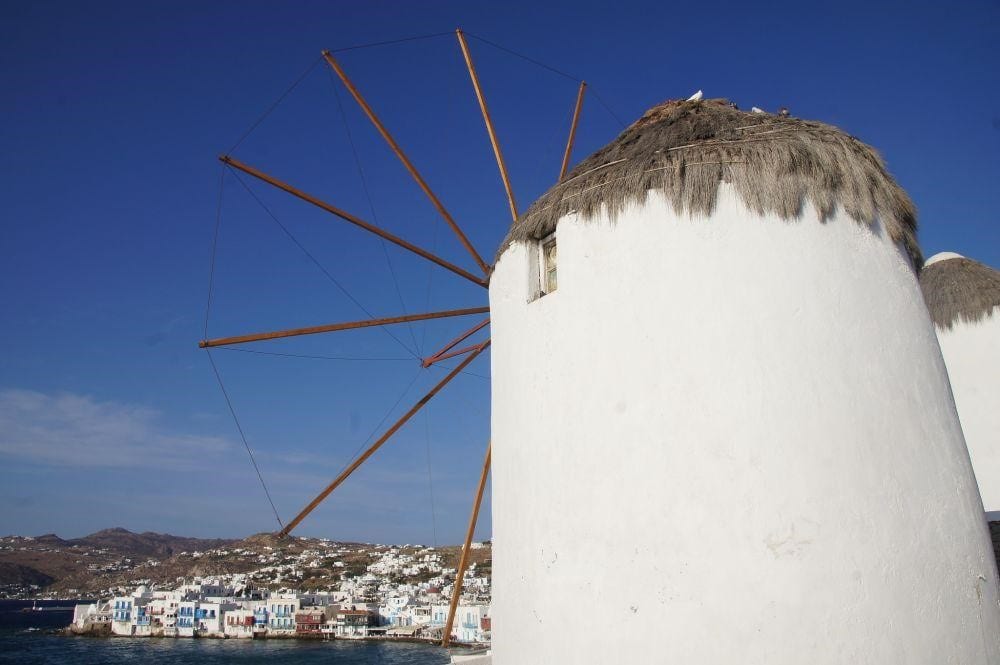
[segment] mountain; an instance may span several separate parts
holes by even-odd
[[[75,545],[97,549],[109,549],[130,558],[141,558],[145,557],[164,558],[183,551],[216,549],[239,541],[227,539],[205,539],[177,536],[152,532],[134,533],[126,529],[118,527],[99,531],[84,537],[62,542],[70,546]]]

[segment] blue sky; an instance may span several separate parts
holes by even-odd
[[[240,536],[276,527],[205,356],[200,348],[221,170],[218,160],[322,50],[462,28],[586,80],[614,113],[587,97],[575,154],[577,160],[603,144],[652,104],[703,89],[706,94],[835,124],[877,147],[919,208],[924,253],[952,250],[1000,267],[1000,49],[1000,6],[995,2],[941,3],[679,3],[67,3],[6,3],[0,11],[0,80],[4,89],[0,144],[4,212],[0,262],[0,345],[0,533],[79,535],[109,526],[207,536]],[[427,355],[477,318],[392,328],[399,342],[377,329],[251,345],[252,350],[326,357],[307,359],[219,350],[213,353],[282,518],[288,519],[342,468],[388,412],[398,415],[446,373],[443,369],[420,370],[412,354]],[[459,542],[489,432],[489,354],[485,354],[308,519],[298,533],[367,542]],[[510,222],[496,168],[455,39],[449,36],[341,53],[341,62],[486,259],[490,259]],[[233,155],[472,269],[469,258],[322,62],[235,150]],[[224,182],[210,334],[222,335],[365,318],[365,314],[280,229],[231,175]],[[248,182],[254,193],[338,283],[374,315],[483,305],[486,292],[262,184]],[[577,84],[473,38],[471,43],[522,209],[554,182]],[[363,189],[350,141],[354,142],[374,206]],[[489,536],[488,502],[479,536]]]

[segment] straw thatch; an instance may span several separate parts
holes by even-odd
[[[890,237],[904,246],[917,268],[923,263],[916,237],[916,211],[910,199],[891,177],[877,151],[833,126],[789,117],[739,111],[724,100],[717,100],[667,102],[651,109],[612,142],[582,161],[558,184],[536,201],[512,228],[500,249],[501,254],[513,241],[543,238],[554,230],[558,219],[574,210],[586,218],[595,216],[604,205],[613,221],[629,202],[645,200],[648,190],[661,190],[679,213],[711,215],[720,182],[730,182],[749,208],[759,214],[774,213],[786,219],[797,218],[808,201],[825,222],[839,205],[857,222],[870,226],[880,220]]]
[[[955,257],[927,263],[920,272],[919,280],[926,304],[936,327],[949,329],[959,320],[969,323],[976,323],[993,315],[995,308],[1000,307],[1000,271],[973,260],[956,255]]]

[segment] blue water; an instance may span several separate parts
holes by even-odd
[[[450,660],[444,649],[428,645],[403,643],[334,641],[184,639],[174,638],[113,638],[67,637],[53,633],[71,623],[72,611],[22,613],[20,608],[32,606],[30,601],[0,601],[0,663],[37,664],[77,663],[84,665],[140,663],[144,665],[191,665],[220,665],[276,662],[282,665],[296,665],[306,663],[332,663],[338,665],[444,665]],[[73,602],[40,601],[38,606],[67,606]]]

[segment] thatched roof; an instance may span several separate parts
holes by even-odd
[[[922,269],[919,278],[925,301],[934,323],[941,328],[950,329],[958,319],[972,324],[994,315],[995,308],[1000,307],[1000,271],[973,260],[951,253],[932,257]]]
[[[839,204],[856,222],[870,226],[880,219],[891,238],[904,245],[917,268],[923,262],[916,238],[916,211],[910,199],[891,177],[877,151],[833,126],[777,115],[742,112],[723,100],[666,102],[649,110],[612,142],[583,160],[558,184],[536,201],[512,228],[500,248],[500,254],[515,240],[539,239],[551,233],[561,217],[576,210],[585,217],[594,216],[604,204],[613,220],[628,202],[644,200],[648,190],[662,190],[678,213],[711,214],[720,182],[731,182],[748,207],[760,214],[775,213],[788,220],[799,216],[806,202],[811,203],[825,221]]]

